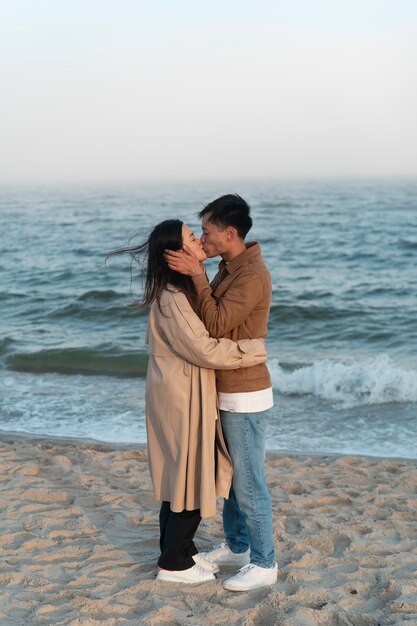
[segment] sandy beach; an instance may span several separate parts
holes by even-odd
[[[202,625],[227,624],[270,626],[348,626],[417,624],[417,461],[354,457],[306,456],[270,453],[267,458],[267,476],[273,499],[275,533],[279,573],[275,587],[241,594],[223,590],[221,582],[232,570],[221,571],[216,581],[197,586],[182,586],[154,581],[158,551],[158,503],[153,502],[145,448],[113,446],[67,440],[33,439],[3,433],[0,438],[0,504],[1,508],[0,563],[0,626],[41,625],[67,626]],[[200,525],[196,542],[203,551],[222,540],[220,501],[217,516]]]

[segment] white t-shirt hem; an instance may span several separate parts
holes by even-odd
[[[218,392],[219,409],[224,411],[240,413],[253,413],[265,411],[273,407],[273,394],[272,387],[258,391],[230,393]]]

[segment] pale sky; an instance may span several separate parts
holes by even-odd
[[[252,0],[171,1],[113,0],[0,0],[0,183],[116,182],[244,178],[417,176],[417,2],[413,0]]]

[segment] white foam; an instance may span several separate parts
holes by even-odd
[[[146,441],[146,435],[144,415],[144,379],[139,378],[135,380],[102,376],[62,375],[53,373],[34,376],[30,373],[12,372],[5,381],[0,378],[0,397],[2,401],[2,412],[0,416],[0,430],[29,433],[38,435],[87,438],[105,442],[124,442],[141,443]]]
[[[268,362],[274,388],[284,395],[302,395],[311,394],[327,400],[338,403],[347,408],[355,406],[381,404],[393,402],[417,402],[417,372],[412,370],[408,371],[401,368],[395,364],[385,355],[381,355],[375,358],[365,361],[354,360],[347,362],[341,362],[329,360],[319,361],[291,372],[283,370],[276,359]]]

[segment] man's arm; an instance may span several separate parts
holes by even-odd
[[[192,278],[197,292],[199,313],[210,335],[217,338],[223,337],[245,321],[245,320],[261,299],[263,295],[263,288],[258,274],[251,272],[241,272],[233,281],[218,301],[213,296],[211,287],[205,275],[197,275]]]
[[[170,268],[181,273],[192,277],[197,293],[199,313],[211,337],[219,338],[223,337],[232,330],[244,322],[247,317],[262,297],[263,289],[258,274],[242,272],[233,282],[218,302],[213,296],[211,287],[205,273],[204,266],[185,245],[183,251],[178,252],[166,250],[164,256]]]

